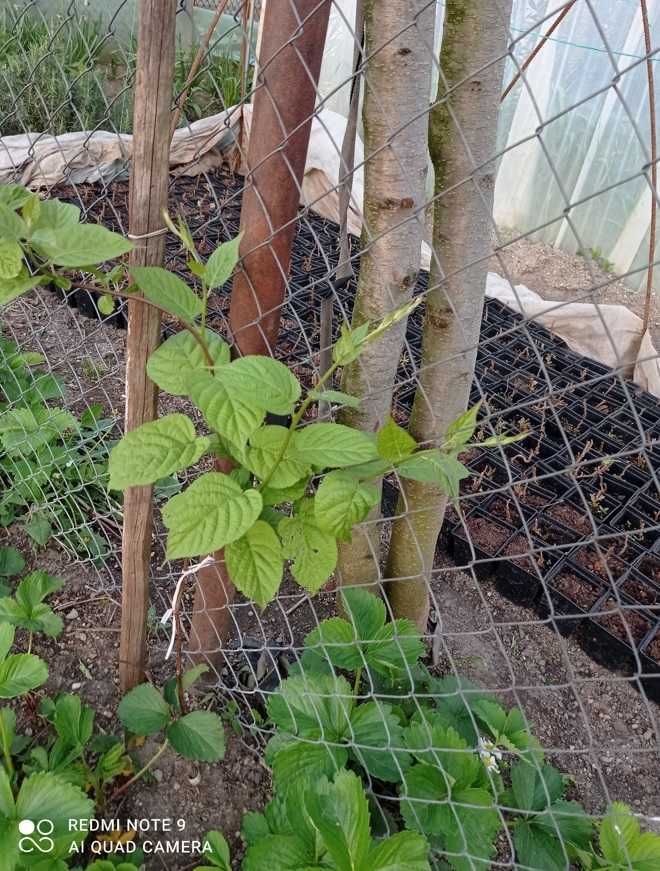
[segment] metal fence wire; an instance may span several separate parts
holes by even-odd
[[[392,3],[381,43],[355,30],[356,3],[334,0],[320,78],[291,39],[300,74],[319,80],[303,186],[291,175],[300,201],[276,347],[270,349],[308,387],[320,376],[329,307],[333,338],[352,317],[363,264],[389,310],[400,304],[405,275],[424,301],[387,345],[401,344],[390,394],[386,367],[362,371],[363,403],[417,433],[438,427],[444,411],[428,393],[444,381],[449,405],[475,363],[468,402],[480,404],[476,442],[514,431],[528,436],[515,444],[470,448],[461,458],[469,471],[445,516],[432,565],[420,571],[417,517],[427,510],[394,473],[385,477],[380,505],[354,533],[367,550],[362,580],[386,604],[391,583],[426,580],[430,606],[418,660],[394,625],[390,642],[406,664],[397,681],[386,678],[364,648],[354,689],[319,625],[338,614],[357,625],[358,614],[338,607],[339,572],[314,596],[286,575],[276,600],[263,609],[227,588],[222,610],[229,633],[200,651],[191,635],[195,609],[220,623],[193,572],[185,578],[179,603],[182,656],[208,666],[205,700],[233,726],[231,754],[198,789],[201,820],[225,832],[242,855],[237,832],[243,807],[261,808],[271,789],[266,774],[241,776],[269,742],[266,762],[273,763],[273,723],[361,774],[367,792],[374,838],[408,827],[428,834],[436,866],[459,869],[579,867],[566,817],[575,811],[556,800],[578,801],[598,823],[614,800],[628,804],[644,829],[660,831],[658,700],[660,696],[660,391],[655,349],[660,338],[653,291],[656,98],[653,87],[660,33],[660,7],[657,3],[529,0],[483,2],[485,23],[506,35],[502,52],[486,56],[479,35],[461,49],[456,68],[439,66],[440,45],[461,27],[458,1],[445,8],[431,0]],[[57,606],[67,617],[59,686],[84,662],[83,686],[111,705],[121,582],[121,496],[108,488],[107,455],[122,432],[127,308],[123,303],[104,317],[93,294],[73,287],[40,287],[3,308],[0,341],[0,539],[68,581]],[[0,9],[0,182],[17,181],[78,206],[85,219],[128,234],[128,181],[136,52],[135,2],[32,2]],[[252,179],[245,171],[252,100],[269,83],[268,69],[255,71],[260,4],[227,3],[184,101],[173,143],[168,209],[185,218],[202,257],[236,234]],[[171,675],[169,608],[186,564],[165,560],[165,528],[156,510],[152,540],[149,676],[157,682]],[[179,97],[218,3],[179,3],[174,91]],[[450,186],[435,185],[426,146],[412,154],[410,130],[423,132],[439,105],[447,105],[447,139],[459,153],[447,170]],[[373,165],[386,166],[380,197],[422,190],[406,217],[373,223]],[[497,135],[464,108],[495,80],[499,90],[516,80],[501,105]],[[391,100],[411,43],[428,91],[402,104]],[[430,317],[455,321],[451,340],[432,357],[422,348]],[[342,148],[352,96],[360,100],[354,166],[342,171]],[[230,283],[211,297],[208,325],[228,337]],[[348,261],[341,254],[340,192],[347,175],[353,183]],[[520,764],[532,764],[540,796],[525,805],[510,776]],[[393,577],[386,550],[395,535],[405,542],[411,565]],[[166,238],[166,267],[187,276],[186,253],[173,235]],[[411,256],[398,273],[387,258],[408,231],[417,244]],[[154,496],[157,507],[189,482],[186,473],[158,482]],[[62,409],[62,427],[43,438],[39,409]],[[537,825],[552,843],[525,851],[521,831]],[[160,807],[176,818],[179,793],[161,786]],[[475,281],[487,289],[483,307],[464,302]],[[15,451],[8,420],[22,420],[23,449]],[[160,413],[188,409],[184,400],[161,396]],[[553,764],[568,779],[556,790],[542,765]],[[519,762],[533,733],[543,756]],[[209,797],[223,778],[227,786],[225,810]],[[616,868],[659,867],[624,854]],[[450,240],[439,248],[436,221],[450,221]],[[384,92],[382,63],[388,64],[393,93]],[[482,793],[489,795],[495,818],[484,816]],[[369,719],[350,715],[370,703]],[[164,337],[179,328],[165,319]]]

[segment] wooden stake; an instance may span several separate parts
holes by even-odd
[[[129,234],[136,242],[130,257],[129,266],[162,265],[166,238],[159,231],[164,227],[162,214],[167,205],[172,85],[174,65],[176,0],[143,0],[139,4],[138,46],[133,125],[134,133],[129,202]],[[122,547],[122,617],[120,651],[120,684],[124,692],[143,680],[146,654],[146,624],[149,596],[149,572],[152,531],[152,486],[129,488],[125,493]],[[160,312],[137,301],[130,301],[126,353],[126,405],[125,428],[127,432],[156,417],[157,388],[146,376],[146,361],[160,341]]]

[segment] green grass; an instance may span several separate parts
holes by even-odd
[[[120,52],[96,20],[83,17],[58,25],[54,19],[47,23],[27,15],[17,19],[5,10],[0,16],[0,132],[4,136],[28,132],[58,134],[80,130],[111,129],[121,132],[132,132],[133,84],[136,48],[135,43]],[[193,83],[182,114],[181,124],[218,112],[240,101],[240,65],[228,56],[214,55],[203,64]],[[195,48],[177,50],[174,73],[174,94],[180,94],[195,54]]]

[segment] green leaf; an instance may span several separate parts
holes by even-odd
[[[261,491],[264,505],[278,505],[284,503],[294,503],[300,500],[305,494],[308,484],[308,479],[304,478],[289,487],[279,488],[268,486],[264,487]]]
[[[49,199],[41,201],[38,218],[32,230],[63,230],[69,228],[73,228],[80,223],[80,210],[78,206],[55,199]]]
[[[279,538],[270,525],[262,520],[258,520],[241,538],[226,546],[225,557],[228,571],[233,583],[242,593],[262,607],[266,606],[277,594],[283,575],[283,555]]]
[[[0,547],[0,576],[7,577],[11,577],[20,573],[25,567],[25,560],[19,551],[13,547]]]
[[[247,452],[246,465],[261,481],[268,481],[269,486],[279,488],[290,487],[309,475],[310,471],[310,465],[302,461],[295,453],[288,429],[277,425],[267,425],[253,433],[250,439],[250,446]]]
[[[350,329],[347,324],[342,324],[340,330],[340,336],[333,348],[333,361],[340,366],[345,366],[352,362],[358,358],[364,346],[370,327],[369,322],[365,322],[354,329]]]
[[[330,532],[337,538],[350,541],[353,527],[367,517],[369,513],[380,501],[379,489],[370,484],[364,484],[349,474],[341,471],[334,471],[325,476],[319,487],[314,500],[315,519],[319,527]]]
[[[132,242],[98,224],[77,224],[71,223],[61,227],[38,229],[32,233],[31,244],[47,259],[60,266],[72,268],[94,265],[116,258],[130,251],[133,247]]]
[[[211,255],[207,261],[204,273],[204,277],[207,287],[211,289],[222,286],[230,278],[239,259],[239,250],[241,238],[241,233],[233,239],[227,242],[220,244]]]
[[[330,404],[354,408],[359,408],[361,401],[359,398],[337,390],[309,390],[308,396],[317,401],[323,401]]]
[[[269,357],[254,355],[240,358],[228,365],[216,370],[216,376],[221,379],[224,386],[236,396],[247,398],[255,405],[275,414],[284,415],[289,414],[300,397],[301,389],[299,382],[284,364]]]
[[[13,211],[18,210],[30,200],[34,195],[31,191],[22,185],[11,183],[0,185],[0,204]]]
[[[244,490],[228,476],[221,473],[211,472],[196,479],[186,490],[170,499],[162,509],[163,520],[169,532],[167,546],[167,559],[174,559],[211,553],[242,537],[258,518],[263,506],[260,494],[255,490]]]
[[[53,840],[53,848],[48,855],[51,860],[68,858],[72,843],[81,843],[85,837],[79,832],[70,830],[70,820],[88,820],[94,816],[94,804],[80,788],[67,782],[60,777],[50,772],[40,772],[23,779],[12,813],[6,814],[0,806],[0,817],[4,817],[5,830],[2,834],[3,859],[6,863],[17,849],[19,838],[18,821],[27,819],[35,823],[47,819],[52,825],[52,830],[48,837]],[[35,832],[35,837],[38,843],[39,835]]]
[[[185,715],[169,725],[167,729],[167,738],[176,752],[188,759],[207,762],[216,762],[223,758],[225,753],[225,739],[223,726],[220,717],[213,712],[198,710]]]
[[[210,861],[213,867],[221,869],[221,871],[232,871],[229,847],[225,838],[220,832],[214,830],[207,833],[204,839],[210,846],[210,852],[204,852],[204,861]]]
[[[189,379],[197,372],[208,372],[208,364],[199,344],[188,330],[183,330],[166,340],[151,354],[147,363],[147,374],[161,389],[175,396],[188,395]],[[229,362],[230,356],[229,346],[222,338],[209,329],[204,329],[204,337],[215,366],[219,367]]]
[[[608,813],[601,822],[599,829],[599,844],[604,857],[612,865],[620,865],[624,868],[628,867],[630,855],[635,843],[640,836],[640,825],[628,806],[621,802],[613,802],[608,809]]]
[[[380,430],[377,435],[377,450],[381,458],[393,464],[398,463],[413,453],[417,447],[417,443],[409,434],[406,430],[396,424],[391,415],[385,424]]]
[[[203,308],[202,301],[185,282],[176,275],[161,267],[152,266],[150,267],[131,267],[131,276],[146,298],[165,309],[185,322],[191,324],[202,314]]]
[[[354,700],[350,685],[343,677],[321,674],[310,674],[291,677],[282,682],[277,692],[269,697],[267,706],[269,717],[282,731],[308,739],[318,739],[322,737],[325,741],[337,742],[349,733],[351,713],[354,705]]]
[[[313,865],[314,856],[307,843],[296,835],[270,835],[252,846],[247,851],[242,866],[242,871],[263,871],[267,868],[271,871],[316,871]]]
[[[353,626],[343,618],[336,617],[326,619],[306,636],[304,643],[306,650],[310,650],[320,654],[335,667],[354,672],[366,664],[366,659],[357,641],[357,637]]]
[[[5,305],[39,285],[46,283],[47,279],[43,276],[32,276],[24,267],[15,278],[7,279],[0,279],[0,305]]]
[[[79,696],[72,694],[63,694],[56,700],[53,723],[60,738],[70,745],[76,745],[84,747],[90,740],[93,732],[94,710],[90,707],[83,705]]]
[[[48,669],[46,663],[37,656],[30,654],[18,654],[7,657],[0,665],[0,698],[9,699],[22,695],[40,686],[46,682],[48,675]]]
[[[113,313],[115,306],[114,298],[110,295],[104,294],[97,300],[97,306],[100,313],[105,316],[109,316]]]
[[[479,442],[475,442],[475,446],[488,448],[507,445],[509,444],[516,443],[526,438],[530,435],[530,430],[516,434],[510,435],[504,435],[500,434],[489,437]]]
[[[530,820],[521,820],[517,822],[513,832],[513,838],[517,861],[526,867],[538,871],[563,871],[570,866],[566,848],[557,836],[536,825],[533,818]]]
[[[558,800],[548,810],[534,817],[535,826],[543,828],[555,838],[559,837],[564,844],[569,844],[577,848],[587,850],[590,845],[594,827],[592,821],[585,812],[583,807],[576,801],[564,801]]]
[[[32,632],[42,632],[51,637],[56,637],[61,633],[63,626],[61,618],[55,614],[49,606],[42,602],[47,596],[63,587],[64,581],[58,578],[53,577],[42,571],[36,571],[25,577],[19,584],[14,599],[9,597],[0,599],[0,621],[9,623],[26,629]]]
[[[284,518],[277,527],[282,543],[285,558],[292,560],[291,572],[296,581],[307,590],[315,592],[328,580],[335,568],[338,556],[336,540],[332,535],[318,527],[315,518],[312,500],[306,499],[301,502],[298,512],[294,516]]]
[[[9,208],[0,202],[0,238],[11,241],[16,241],[26,238],[28,233],[26,224],[14,210]]]
[[[293,448],[295,455],[301,462],[321,468],[343,468],[372,460],[378,457],[375,441],[366,433],[340,424],[320,422],[308,425],[294,433]]]
[[[377,843],[371,850],[363,867],[363,871],[430,871],[430,866],[428,860],[429,847],[425,838],[415,832],[399,832],[384,840]]]
[[[511,783],[512,795],[516,808],[523,811],[542,811],[559,799],[564,792],[564,783],[561,773],[551,765],[545,764],[538,769],[536,765],[521,760],[511,767]]]
[[[417,452],[401,462],[397,467],[398,474],[402,477],[426,483],[430,483],[438,485],[442,491],[452,499],[458,498],[460,481],[470,475],[469,470],[453,456],[436,449],[431,449],[425,451]]]
[[[273,775],[274,781],[278,790],[285,793],[298,786],[316,782],[323,777],[332,777],[346,765],[348,754],[344,748],[329,746],[323,742],[315,743],[302,742],[294,738],[278,750],[272,762]]]
[[[5,660],[14,641],[15,633],[14,627],[8,624],[0,625],[0,664]]]
[[[23,264],[23,251],[20,245],[16,242],[0,239],[0,280],[16,278],[22,270]]]
[[[477,404],[468,409],[448,426],[444,441],[443,448],[449,452],[458,452],[467,445],[474,434],[477,424],[477,417],[480,407],[480,403]]]
[[[109,461],[109,488],[121,490],[128,487],[151,484],[166,476],[192,466],[210,447],[209,437],[197,437],[192,421],[185,414],[175,413],[145,424],[127,433],[111,451]]]
[[[327,789],[308,790],[305,800],[307,810],[324,843],[336,867],[340,869],[353,869],[362,868],[371,845],[368,802],[360,780],[353,772],[342,770],[336,776],[333,784],[329,784]]]
[[[243,448],[248,440],[262,424],[265,416],[264,409],[254,406],[248,397],[241,397],[226,389],[221,379],[204,372],[193,373],[187,382],[188,390],[191,400],[202,413],[208,425],[235,446]]]
[[[351,745],[352,752],[372,777],[388,782],[401,782],[403,771],[410,765],[410,755],[403,750],[403,730],[390,705],[372,701],[358,705],[353,711],[351,717],[352,740]]]
[[[23,525],[26,532],[36,544],[43,547],[51,537],[53,533],[52,527],[47,517],[44,513],[37,512],[31,515]]]
[[[146,736],[154,734],[165,728],[171,720],[171,712],[161,693],[151,683],[144,683],[131,690],[123,697],[118,708],[118,716],[125,727],[131,732],[138,735]]]

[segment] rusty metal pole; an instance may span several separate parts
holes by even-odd
[[[241,354],[273,354],[277,342],[281,306],[284,299],[297,214],[331,4],[331,0],[266,0],[247,158],[246,188],[241,211],[241,246],[242,268],[234,279],[230,311],[230,325],[236,347]],[[229,607],[235,596],[235,590],[227,575],[222,552],[217,552],[215,566],[203,569],[198,573],[191,627],[191,653],[194,659],[210,662],[217,670],[223,664],[222,643],[227,639],[232,620]]]
[[[246,183],[241,216],[241,246],[242,268],[234,279],[230,311],[230,324],[235,343],[242,354],[272,354],[277,341],[281,308],[284,298],[306,157],[331,4],[330,0],[268,0],[264,17],[257,84],[254,91],[252,124],[248,148]]]
[[[164,226],[162,214],[167,205],[169,170],[170,125],[175,47],[176,0],[143,0],[139,5],[138,44],[134,112],[133,156],[129,184],[129,231],[136,241],[129,260],[129,267],[163,265],[165,237],[157,232]],[[122,546],[122,611],[120,653],[120,684],[124,692],[144,679],[146,648],[146,623],[149,595],[149,571],[152,535],[152,486],[132,487],[125,492]],[[147,360],[160,341],[160,312],[135,300],[128,303],[129,312],[126,351],[126,404],[125,427],[127,432],[155,418],[158,390],[146,375]]]

